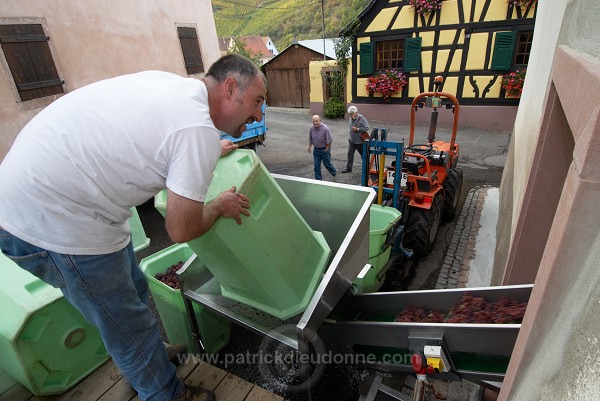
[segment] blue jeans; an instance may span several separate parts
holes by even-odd
[[[337,172],[336,168],[332,164],[331,159],[331,155],[329,150],[315,148],[313,150],[314,165],[314,169],[315,179],[322,180],[321,167],[321,161],[326,169],[330,172],[332,176],[336,176]]]
[[[131,243],[121,251],[103,255],[68,255],[47,251],[21,240],[0,228],[0,250],[21,267],[56,288],[60,288],[67,300],[78,309],[87,320],[98,328],[106,348],[115,363],[137,392],[140,400],[163,401],[171,401],[177,399],[184,390],[182,382],[176,377],[175,367],[169,362],[166,350],[161,340],[157,322],[147,304],[149,288],[145,277],[137,264]]]

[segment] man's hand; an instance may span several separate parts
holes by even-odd
[[[224,192],[220,195],[212,202],[218,202],[221,207],[221,212],[223,217],[227,217],[235,219],[238,225],[242,225],[241,215],[250,216],[249,207],[250,209],[250,201],[245,195],[235,192],[237,187],[233,186],[230,190]]]
[[[221,157],[222,157],[237,149],[238,149],[238,145],[233,143],[231,140],[222,140],[220,141],[221,145]]]
[[[248,197],[241,194],[235,193],[236,188],[232,187],[231,189],[220,194],[217,198],[206,204],[186,198],[168,190],[167,201],[167,210],[165,218],[165,226],[168,234],[172,241],[178,243],[187,242],[205,234],[216,222],[221,217],[226,217],[235,219],[238,224],[241,224],[241,215],[250,216],[249,208],[250,206]]]
[[[308,153],[311,153],[311,147],[313,146],[309,145],[308,148]]]
[[[352,127],[353,131],[357,132],[358,130],[359,132],[359,128],[355,126]]]

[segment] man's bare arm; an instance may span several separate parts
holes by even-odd
[[[168,234],[172,241],[177,243],[186,242],[196,238],[206,233],[216,222],[221,217],[225,217],[234,218],[238,224],[242,224],[241,215],[249,216],[249,199],[245,196],[235,192],[235,186],[229,190],[224,192],[212,201],[208,203],[199,202],[180,196],[168,189],[166,219],[166,229]]]

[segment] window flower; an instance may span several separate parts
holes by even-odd
[[[537,3],[539,1],[537,0],[508,0],[508,4],[511,6],[516,7],[520,7],[525,8],[533,5]]]
[[[401,91],[401,90],[407,83],[407,79],[403,73],[395,70],[385,70],[385,71],[373,76],[369,77],[366,85],[366,89],[369,94],[380,93],[386,103],[391,97]]]
[[[425,15],[430,13],[433,11],[440,10],[441,6],[442,0],[409,0],[409,4],[414,8],[417,14]],[[509,0],[512,1],[514,0]]]
[[[520,97],[522,91],[525,78],[526,74],[526,69],[520,69],[513,72],[509,72],[503,76],[501,86],[506,91],[506,95],[513,97]]]

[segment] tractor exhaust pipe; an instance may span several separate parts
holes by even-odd
[[[429,129],[428,140],[429,145],[435,141],[436,128],[437,126],[438,114],[438,110],[439,109],[435,108],[432,111],[431,116],[431,120]]]

